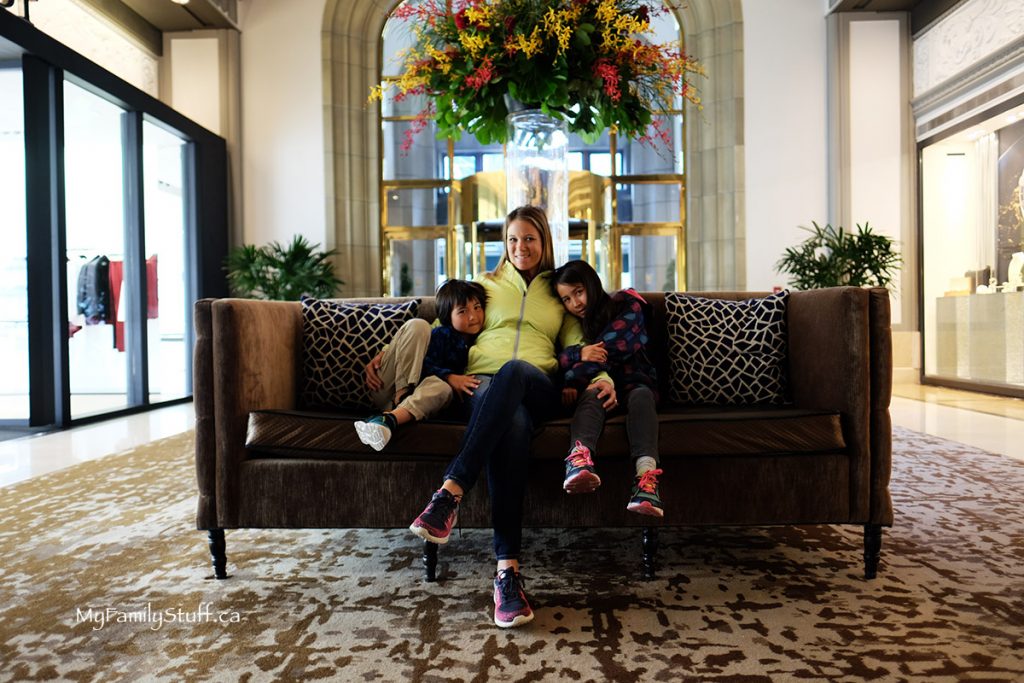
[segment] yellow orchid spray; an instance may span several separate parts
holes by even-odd
[[[656,44],[649,19],[670,11],[671,0],[423,0],[407,0],[396,8],[392,16],[408,22],[414,47],[401,56],[402,74],[372,89],[370,99],[382,99],[388,86],[396,88],[395,102],[414,95],[426,96],[429,105],[416,117],[422,129],[429,120],[435,123],[439,136],[458,138],[464,131],[476,136],[480,143],[505,142],[506,96],[566,118],[570,130],[592,140],[612,126],[620,135],[654,143],[663,137],[656,124],[656,113],[675,109],[678,97],[698,106],[700,100],[692,79],[704,75],[703,67],[674,44]]]

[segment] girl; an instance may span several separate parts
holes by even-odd
[[[627,407],[627,433],[636,468],[636,476],[626,510],[662,518],[664,511],[658,492],[659,461],[657,441],[658,427],[656,416],[656,372],[644,348],[648,340],[645,323],[646,302],[632,289],[621,290],[610,297],[604,290],[597,274],[588,263],[578,260],[569,262],[555,270],[551,279],[552,288],[568,313],[581,319],[586,345],[567,346],[559,355],[559,364],[564,373],[563,403],[570,407],[582,390],[571,426],[572,448],[566,460],[566,471],[563,487],[568,493],[591,492],[601,484],[591,457],[605,423],[606,409],[592,388],[587,388],[596,374],[605,371],[614,379],[618,399]]]

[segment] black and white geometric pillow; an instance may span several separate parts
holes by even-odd
[[[305,407],[336,408],[373,408],[364,383],[363,371],[367,363],[385,344],[389,343],[402,324],[416,315],[419,303],[415,300],[397,304],[335,303],[305,297],[302,301],[303,323],[303,371],[304,379],[302,398]]]
[[[678,293],[665,293],[670,370],[670,398],[680,403],[725,405],[780,404],[786,402],[786,307],[788,292],[784,291],[764,298],[735,301],[711,299]]]

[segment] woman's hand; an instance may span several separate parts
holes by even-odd
[[[613,384],[609,380],[602,379],[592,383],[591,388],[597,388],[597,399],[604,399],[603,406],[606,411],[612,410],[618,405],[616,391]]]
[[[598,342],[597,344],[589,345],[582,347],[580,356],[582,361],[601,363],[606,363],[608,355],[603,342]]]
[[[578,390],[572,387],[566,387],[562,389],[562,405],[567,408],[571,408],[576,404],[578,396]]]
[[[381,351],[369,361],[364,371],[366,386],[372,391],[377,391],[384,385],[379,375],[379,371],[383,355],[383,351]]]
[[[450,374],[445,381],[453,388],[457,397],[461,400],[463,394],[470,396],[474,395],[474,390],[479,387],[480,381],[474,376],[454,374]]]

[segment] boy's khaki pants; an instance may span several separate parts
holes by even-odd
[[[404,323],[383,353],[378,374],[384,385],[377,391],[369,393],[375,407],[379,410],[403,408],[409,411],[417,421],[436,415],[451,401],[454,391],[446,382],[435,376],[429,376],[419,381],[431,334],[430,324],[423,319],[415,318]],[[416,387],[397,405],[393,405],[396,392],[411,386]]]

